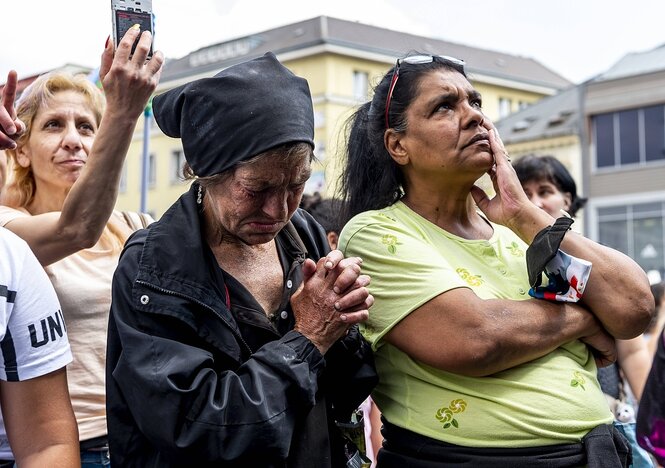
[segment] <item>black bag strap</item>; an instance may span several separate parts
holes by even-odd
[[[571,217],[561,217],[556,220],[554,224],[545,228],[538,233],[531,244],[528,248],[526,254],[527,267],[530,286],[534,288],[540,285],[542,274],[547,264],[556,254],[562,241],[564,236],[574,221]]]

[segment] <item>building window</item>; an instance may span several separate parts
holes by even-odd
[[[648,162],[658,160],[663,160],[665,157],[665,105],[648,107],[643,109],[644,119],[643,118],[645,146],[645,161]]]
[[[314,155],[318,162],[323,162],[326,158],[326,145],[324,141],[316,141],[315,144]]]
[[[154,188],[156,184],[156,158],[154,153],[150,153],[148,159],[148,188]]]
[[[655,161],[665,161],[665,105],[659,105],[642,108],[632,109],[592,116],[593,136],[596,152],[596,168],[602,168],[636,165],[640,165]]]
[[[596,155],[597,167],[608,167],[616,165],[615,156],[614,129],[614,118],[613,114],[605,114],[603,115],[599,115],[593,118],[595,131]]]
[[[315,128],[320,128],[324,126],[325,126],[326,121],[325,117],[325,113],[322,111],[316,111],[315,109],[314,114],[314,124]]]
[[[185,162],[183,150],[179,149],[171,152],[170,180],[170,183],[173,185],[181,183],[184,180],[183,169]]]
[[[323,170],[312,172],[311,176],[305,184],[304,193],[308,194],[312,194],[317,192],[322,193],[325,189],[325,174]]]
[[[634,259],[645,271],[655,270],[659,271],[661,275],[665,274],[665,251],[664,247],[665,219],[665,202],[644,203],[603,207],[598,207],[598,241],[602,244],[606,245],[622,252]]]
[[[368,73],[360,71],[353,71],[353,95],[354,99],[363,101],[367,100],[368,92]]]
[[[505,117],[511,113],[512,104],[512,100],[507,98],[499,98],[499,118],[501,118]]]
[[[633,110],[623,111],[618,113],[619,123],[619,148],[620,164],[623,165],[638,163],[639,159],[640,150],[638,116],[638,111]]]
[[[518,101],[518,110],[522,110],[530,106],[530,103],[526,101],[520,101],[522,100]]]

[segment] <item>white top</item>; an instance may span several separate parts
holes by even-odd
[[[105,391],[105,365],[108,318],[110,309],[112,276],[118,263],[121,248],[115,248],[103,237],[91,248],[81,250],[49,265],[44,268],[55,290],[68,326],[69,336],[74,361],[67,368],[69,392],[78,427],[80,440],[84,441],[107,435]],[[24,210],[0,206],[0,226],[4,226],[17,218],[31,215]],[[127,237],[134,230],[128,225],[120,212],[114,212],[108,224],[117,232]]]
[[[0,229],[0,379],[6,381],[21,381],[41,376],[61,368],[73,361],[62,311],[55,292],[44,270],[23,240],[5,228]],[[13,459],[13,455],[9,446],[3,420],[0,412],[0,459]]]

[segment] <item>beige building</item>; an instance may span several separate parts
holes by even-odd
[[[537,103],[527,108],[498,121],[496,126],[507,149],[514,161],[521,157],[529,154],[554,156],[565,165],[576,182],[579,195],[586,193],[583,181],[582,154],[580,131],[580,106],[581,86],[572,86],[556,95],[544,98]],[[581,232],[585,232],[584,217],[586,209],[578,212],[574,228]]]
[[[466,60],[468,73],[475,87],[482,93],[485,111],[493,120],[524,107],[571,84],[567,80],[534,60],[333,18],[322,16],[203,48],[176,60],[168,60],[163,73],[158,93],[195,79],[212,76],[228,66],[260,56],[272,50],[282,62],[298,75],[305,77],[310,85],[314,105],[316,153],[318,159],[306,190],[333,194],[339,172],[340,148],[342,144],[344,123],[356,105],[367,100],[373,86],[398,57],[414,51],[423,53],[454,56]],[[159,217],[186,188],[179,176],[184,159],[179,141],[164,136],[152,122],[150,133],[147,166],[147,211]],[[138,209],[140,204],[143,144],[143,127],[139,124],[127,160],[118,205],[120,209]]]
[[[665,275],[665,45],[649,51],[628,54],[608,70],[585,85],[583,104],[584,119],[583,174],[590,202],[587,212],[589,235],[594,238],[631,256],[647,271],[657,271]]]
[[[665,277],[665,86],[665,45],[649,51],[628,54],[605,72],[579,86],[571,88],[498,122],[498,127],[511,155],[518,157],[529,153],[554,155],[568,167],[589,201],[584,211],[584,232],[591,238],[624,252],[639,263],[645,271],[652,272],[652,278]]]

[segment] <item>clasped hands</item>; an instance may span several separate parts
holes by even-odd
[[[334,250],[317,262],[307,259],[303,265],[303,283],[291,299],[291,303],[296,321],[294,329],[310,339],[323,354],[340,338],[344,335],[350,326],[367,320],[369,316],[369,309],[375,301],[367,287],[370,282],[369,276],[361,274],[362,259],[355,257],[345,258],[340,250]]]

